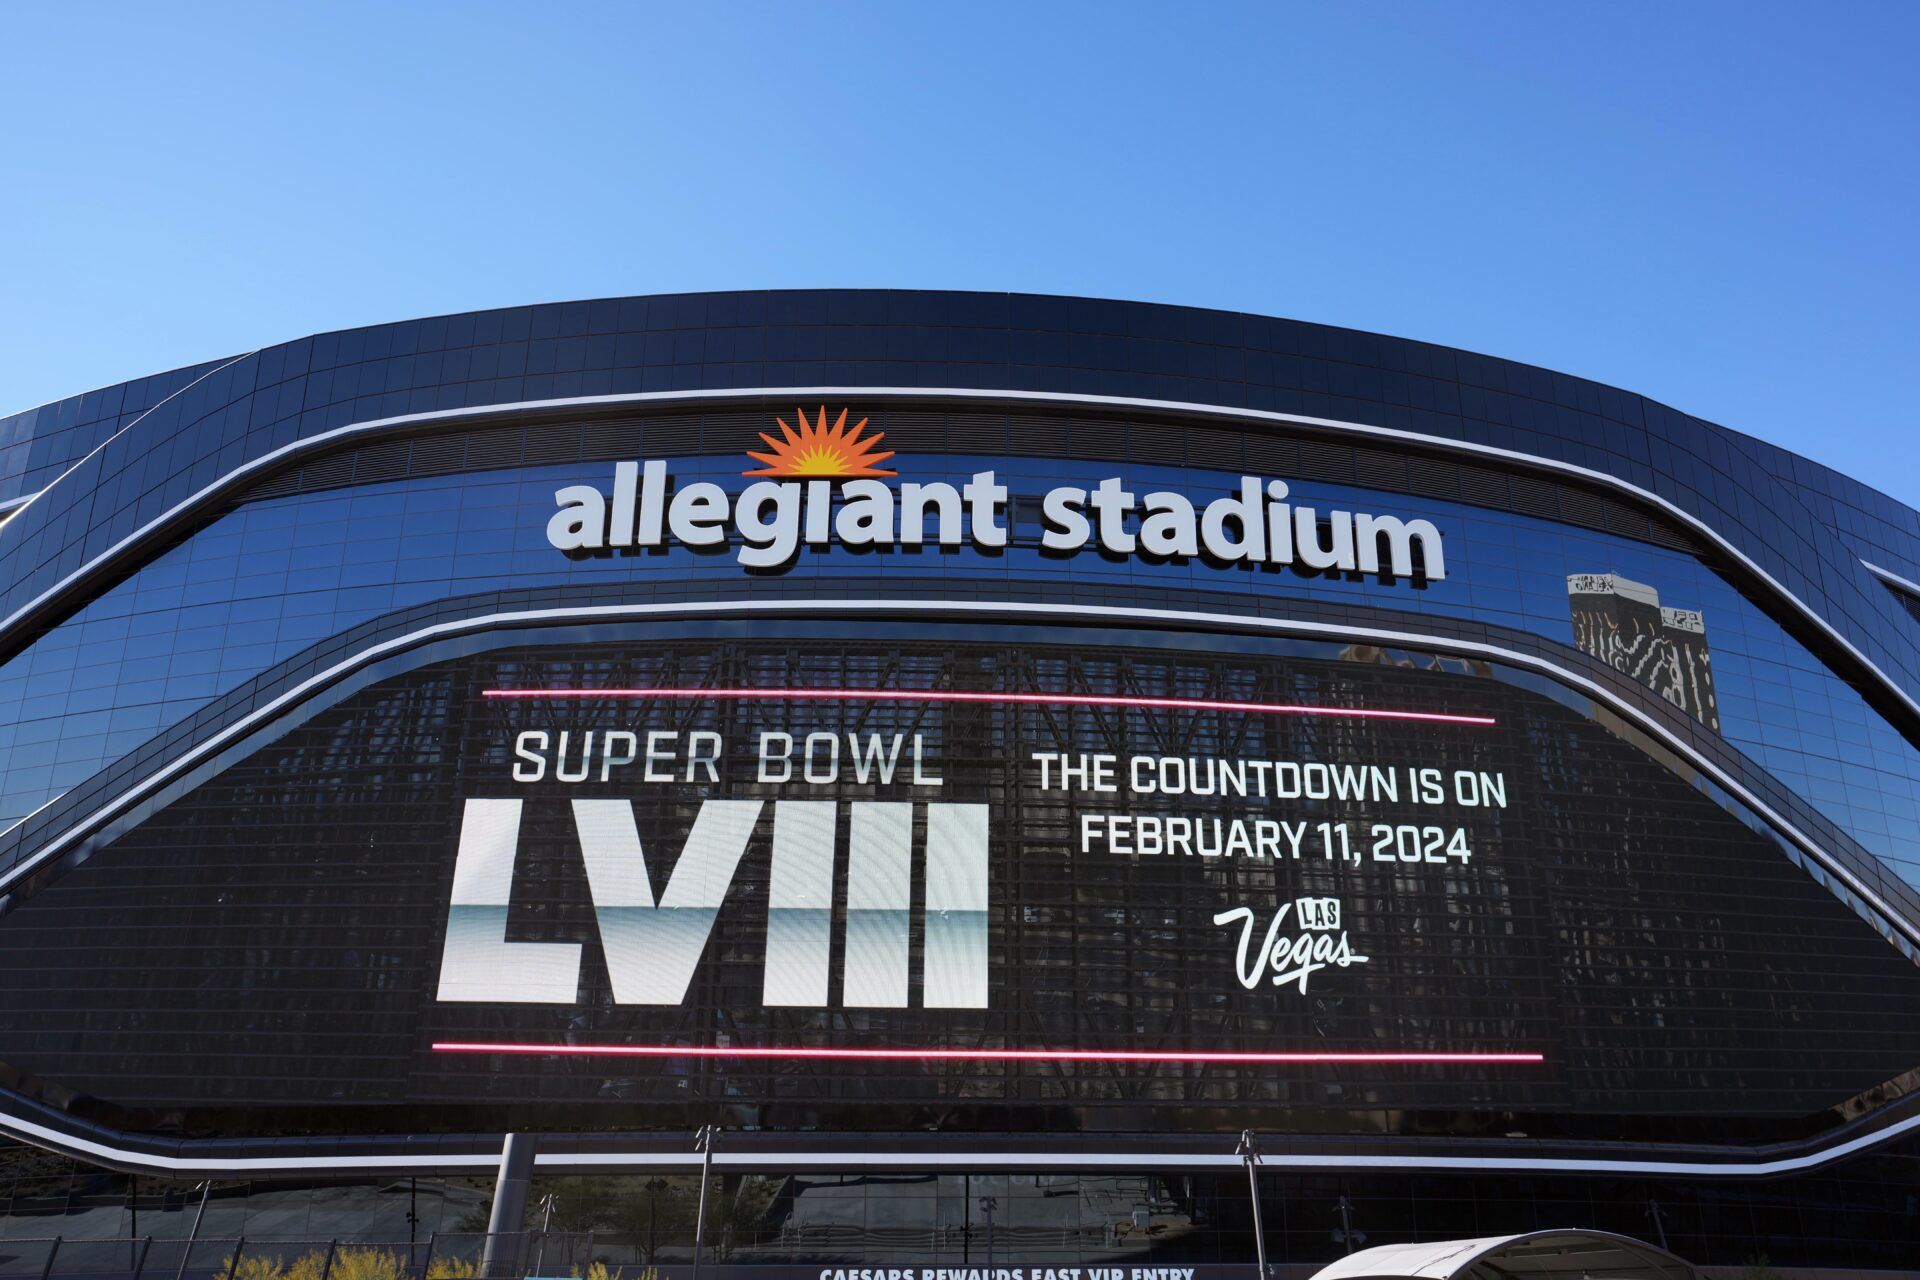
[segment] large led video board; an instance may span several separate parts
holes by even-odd
[[[0,917],[0,1012],[12,1087],[92,1118],[142,1131],[238,1134],[667,1129],[702,1123],[807,1131],[1370,1132],[1431,1128],[1510,1133],[1681,1134],[1806,1115],[1899,1074],[1920,1047],[1920,987],[1912,967],[1745,815],[1546,680],[1456,659],[1334,644],[1244,644],[1065,632],[948,637],[879,625],[776,636],[724,628],[507,636],[388,675],[292,722]]]

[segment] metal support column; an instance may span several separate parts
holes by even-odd
[[[503,1144],[481,1265],[481,1276],[490,1279],[511,1270],[516,1260],[510,1246],[502,1238],[511,1232],[517,1238],[523,1227],[534,1167],[538,1139],[529,1134],[507,1134]]]

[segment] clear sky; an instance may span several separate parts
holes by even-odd
[[[1609,381],[1799,450],[1920,504],[1914,386],[1920,333],[1920,3],[1702,3],[986,4],[942,4],[13,4],[0,8],[0,412],[316,331],[497,305],[657,291],[798,286],[944,287],[1114,296],[1256,311],[1427,339]]]

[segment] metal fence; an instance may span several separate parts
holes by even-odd
[[[183,1239],[131,1238],[52,1238],[0,1240],[0,1280],[513,1280],[528,1276],[586,1276],[593,1257],[593,1233],[528,1231],[511,1233],[439,1233],[420,1241],[385,1242],[350,1239],[323,1240],[244,1237]]]

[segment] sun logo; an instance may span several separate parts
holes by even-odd
[[[826,425],[825,408],[821,405],[816,420],[810,423],[801,409],[795,411],[800,426],[797,432],[781,418],[775,418],[783,434],[779,439],[766,432],[759,433],[771,452],[748,451],[748,456],[766,465],[763,469],[744,471],[742,475],[790,478],[840,478],[894,476],[897,472],[877,467],[895,455],[892,451],[875,451],[885,433],[861,436],[868,420],[863,418],[850,429],[846,427],[849,411],[843,408],[831,428]]]

